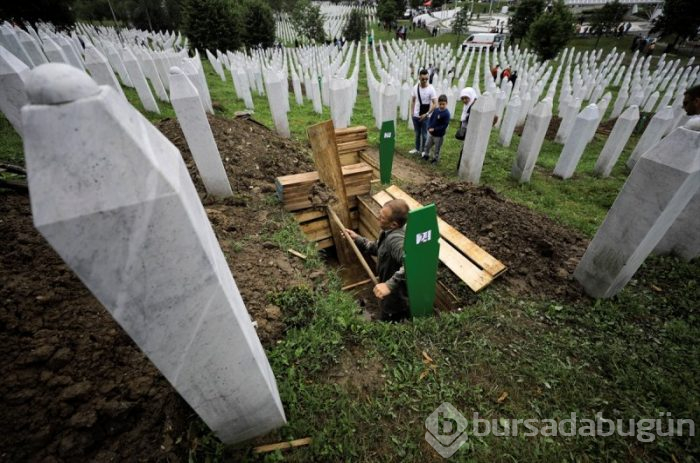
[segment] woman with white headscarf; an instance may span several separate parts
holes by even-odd
[[[478,97],[475,89],[471,87],[467,87],[462,89],[460,93],[460,98],[464,105],[460,119],[461,123],[461,127],[466,128],[472,106]]]
[[[471,87],[467,87],[462,89],[460,93],[460,99],[464,105],[460,119],[461,123],[460,129],[463,133],[462,132],[462,137],[456,137],[463,141],[466,134],[466,130],[472,106],[478,97],[475,89]],[[458,170],[461,163],[462,153],[462,149],[460,149],[460,153],[457,165]]]

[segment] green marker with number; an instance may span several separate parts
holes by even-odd
[[[380,136],[380,179],[382,184],[389,184],[391,181],[391,176],[395,143],[395,130],[394,121],[384,121],[381,127]]]
[[[439,257],[439,229],[438,229],[436,208],[434,203],[411,211],[410,210],[406,227],[404,242],[404,265],[411,313],[413,317],[432,315],[436,289],[437,272]]]

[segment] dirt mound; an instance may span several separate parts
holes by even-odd
[[[556,299],[574,300],[583,297],[582,289],[571,276],[589,241],[578,232],[559,225],[547,217],[503,198],[490,188],[466,183],[447,183],[436,180],[426,184],[407,187],[409,193],[424,204],[434,202],[441,217],[506,265],[509,271],[499,278],[499,284],[505,283],[509,291],[517,295]]]
[[[0,421],[0,453],[2,461],[187,461],[189,450],[197,447],[199,425],[195,414],[33,227],[28,197],[0,190],[0,234],[4,245],[0,250],[0,375],[0,405],[4,419]],[[310,285],[301,261],[269,241],[286,224],[286,214],[274,200],[274,177],[314,169],[305,146],[280,138],[251,119],[224,120],[210,116],[210,123],[235,195],[224,201],[205,196],[203,186],[177,121],[167,120],[158,125],[161,131],[178,146],[184,158],[251,316],[258,322],[258,333],[264,344],[274,343],[285,331],[284,314],[268,300],[268,294],[296,285]]]
[[[299,143],[279,137],[262,125],[246,117],[241,117],[231,120],[209,115],[208,119],[234,192],[241,193],[257,187],[271,191],[275,177],[290,174],[315,170],[309,151]],[[198,191],[205,191],[178,121],[174,119],[166,119],[157,124],[157,128],[179,148],[187,165]]]

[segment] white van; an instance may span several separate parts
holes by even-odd
[[[500,49],[506,37],[502,34],[494,33],[476,33],[469,36],[462,44],[462,50],[469,48],[488,48],[491,50],[495,50]]]

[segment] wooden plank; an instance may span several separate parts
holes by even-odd
[[[471,260],[486,271],[490,275],[494,277],[506,270],[506,266],[442,219],[438,217],[438,225],[441,236],[466,255]],[[385,190],[394,198],[404,199],[411,210],[422,206],[421,204],[394,184]]]
[[[352,141],[363,140],[367,140],[367,132],[366,131],[362,132],[358,132],[345,134],[338,134],[336,131],[336,143],[346,143]]]
[[[359,162],[360,162],[359,152],[350,152],[343,154],[339,154],[341,165],[344,166],[355,164]]]
[[[394,198],[383,190],[381,191],[380,191],[371,197],[379,204],[379,205],[383,207],[386,203],[390,201]]]
[[[326,217],[320,219],[302,224],[299,226],[309,241],[318,241],[332,236],[329,219]],[[357,210],[350,213],[350,228],[357,228],[359,221],[359,214]]]
[[[304,200],[296,200],[298,201],[283,204],[284,209],[289,212],[293,212],[301,210],[308,209],[314,207],[310,200],[306,199]],[[350,209],[357,207],[356,195],[352,195],[347,198],[348,202],[348,205]]]
[[[334,242],[332,237],[319,241],[315,242],[317,249],[324,249],[329,248],[334,246]]]
[[[367,149],[369,146],[367,140],[356,140],[354,141],[338,144],[337,149],[337,153],[344,154],[350,152],[361,151]]]
[[[367,128],[366,126],[358,125],[360,126],[356,126],[344,128],[339,128],[335,129],[335,134],[338,135],[343,135],[356,133],[367,132]]]
[[[379,164],[366,152],[362,151],[359,156],[361,161],[366,163],[371,166],[372,170],[372,174],[373,178],[378,179],[380,178]]]
[[[439,260],[444,264],[463,281],[475,292],[478,292],[492,281],[492,277],[469,260],[444,239],[440,238],[439,241],[440,246],[439,251]],[[372,197],[381,205],[383,205],[394,198],[385,191],[380,191]]]
[[[308,437],[306,438],[293,440],[291,441],[265,445],[259,446],[253,448],[253,452],[254,454],[270,452],[272,451],[290,448],[308,445],[312,442],[312,438]]]
[[[475,292],[479,291],[489,284],[493,281],[493,277],[478,267],[448,243],[445,239],[440,238],[439,260],[444,264],[463,281]]]
[[[307,172],[276,177],[276,184],[286,187],[297,184],[307,184],[319,181],[319,176],[317,171]],[[364,162],[359,162],[346,166],[342,166],[342,170],[343,176],[371,172],[372,168]]]

